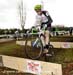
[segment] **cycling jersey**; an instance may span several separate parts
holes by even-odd
[[[52,20],[48,12],[46,11],[42,11],[42,15],[38,15],[37,13],[36,18],[36,25],[41,25],[41,28],[46,30],[47,28],[49,31],[49,27],[51,27]]]

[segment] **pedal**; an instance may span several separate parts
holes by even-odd
[[[52,54],[48,54],[48,53],[45,55],[49,57],[50,56],[51,58]]]

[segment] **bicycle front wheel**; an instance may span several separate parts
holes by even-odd
[[[31,35],[33,36],[28,36],[25,43],[25,53],[28,58],[33,59],[39,59],[41,56],[43,52],[43,47],[41,39],[37,36],[38,37]]]

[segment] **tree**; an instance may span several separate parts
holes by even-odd
[[[24,28],[26,20],[26,6],[24,6],[23,0],[20,0],[20,4],[19,2],[18,7],[19,12],[20,22],[22,30],[24,30]]]

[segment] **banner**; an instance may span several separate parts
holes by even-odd
[[[41,66],[40,62],[35,61],[27,60],[27,72],[40,75],[41,71]]]
[[[65,42],[63,43],[62,43],[61,47],[64,48],[71,48],[70,43],[66,42]]]

